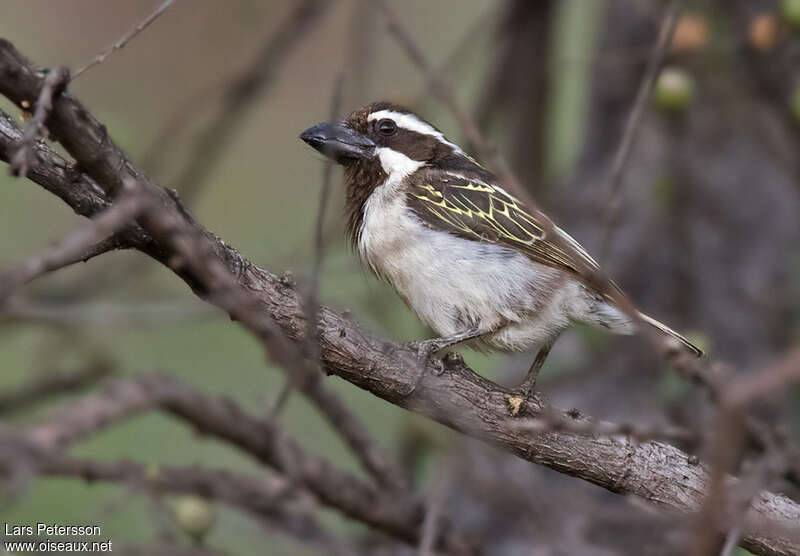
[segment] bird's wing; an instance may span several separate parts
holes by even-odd
[[[492,243],[514,249],[526,255],[535,262],[581,276],[598,269],[598,264],[577,241],[555,225],[540,212],[526,208],[522,202],[492,182],[465,174],[434,169],[417,173],[413,178],[407,194],[409,205],[419,218],[429,226],[447,231],[465,239]]]

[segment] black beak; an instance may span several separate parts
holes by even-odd
[[[339,163],[343,163],[349,160],[363,159],[373,155],[375,150],[375,143],[366,137],[357,133],[344,124],[337,121],[337,123],[321,123],[313,126],[302,133],[299,137],[316,150]]]

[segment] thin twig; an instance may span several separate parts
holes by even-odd
[[[266,419],[270,422],[274,422],[278,417],[286,406],[289,399],[294,388],[293,384],[294,380],[291,375],[287,375],[281,388],[277,395],[268,409],[266,415]]]
[[[432,487],[426,505],[421,538],[418,551],[419,556],[434,556],[434,550],[448,496],[452,486],[449,474],[451,465],[448,456],[444,456],[440,462],[432,479]]]
[[[325,252],[325,214],[330,194],[330,186],[333,168],[331,163],[324,163],[322,173],[322,179],[315,226],[314,243],[314,260],[305,298],[307,321],[309,330],[306,336],[305,346],[307,356],[316,366],[319,362],[318,321],[319,311],[319,301],[318,294]],[[315,372],[313,376],[290,376],[277,398],[270,411],[270,418],[275,419],[288,400],[295,382],[302,384],[309,380],[320,380]],[[344,77],[341,72],[337,77],[332,95],[330,111],[330,121],[336,120],[341,110]]]
[[[69,79],[69,71],[62,67],[57,67],[48,72],[44,80],[36,102],[35,112],[28,122],[26,129],[11,160],[10,171],[13,175],[25,178],[29,170],[37,165],[33,146],[40,134],[44,130],[45,124],[53,105],[53,100],[60,92]]]
[[[759,472],[753,474],[755,485],[749,488],[738,508],[734,508],[738,516],[743,516],[766,479],[767,474],[772,474],[774,468],[781,467],[781,472],[790,464],[786,461],[776,464],[778,448],[771,435],[751,424],[745,411],[752,402],[779,389],[783,390],[794,381],[800,379],[800,349],[795,349],[783,358],[759,371],[734,380],[722,388],[718,397],[719,409],[716,421],[716,431],[711,448],[712,466],[701,513],[696,526],[691,555],[703,556],[715,548],[731,507],[730,485],[726,475],[734,470],[744,455],[744,444],[748,435],[764,443]],[[785,453],[781,460],[788,460]],[[743,520],[737,517],[737,524]]]
[[[485,31],[493,26],[493,21],[497,16],[495,12],[490,11],[481,15],[463,31],[459,39],[433,71],[435,75],[445,76],[452,75],[472,62],[474,53],[480,48],[485,47],[480,41],[476,41],[476,36],[486,35],[491,36]],[[433,88],[431,83],[427,78],[420,91],[414,95],[412,105],[417,106],[428,100]]]
[[[144,300],[134,303],[117,303],[105,302],[58,304],[53,302],[13,296],[0,309],[0,321],[7,320],[14,322],[30,322],[60,326],[144,327],[163,326],[186,321],[199,322],[218,318],[224,314],[217,309],[194,301],[187,302],[157,301]]]
[[[325,253],[325,216],[329,200],[333,167],[331,163],[323,164],[321,187],[315,224],[314,243],[314,256],[307,298],[307,311],[309,324],[312,332],[308,335],[309,351],[314,361],[318,361],[317,319],[319,310],[318,293]],[[330,121],[334,121],[340,115],[343,92],[344,74],[340,73],[336,78],[330,106]]]
[[[16,388],[0,391],[0,415],[5,415],[44,401],[54,396],[83,389],[110,375],[112,371],[112,367],[104,361],[98,361],[77,372],[64,373],[60,372],[52,372],[27,382]]]
[[[778,360],[758,372],[744,375],[738,378],[727,386],[724,393],[725,403],[731,407],[743,408],[757,400],[762,399],[777,392],[782,392],[793,383],[800,381],[800,348],[796,348]]]
[[[436,70],[427,59],[422,49],[386,0],[379,0],[376,5],[380,7],[387,20],[388,30],[406,52],[408,56],[426,78],[434,94],[439,97],[450,110],[458,122],[469,144],[476,150],[480,157],[489,162],[497,174],[503,186],[509,188],[515,195],[529,203],[530,207],[536,207],[523,185],[513,172],[508,163],[499,151],[489,145],[477,125],[467,112],[459,105],[452,87]]]
[[[606,261],[615,229],[618,224],[622,201],[622,185],[625,168],[638,132],[646,104],[652,92],[676,25],[682,2],[678,0],[672,0],[665,13],[661,22],[658,38],[650,55],[645,72],[640,85],[632,108],[626,123],[621,141],[615,155],[610,173],[608,191],[608,199],[603,222],[604,234],[601,246],[601,261]]]
[[[94,219],[84,223],[62,240],[47,249],[39,255],[30,258],[7,272],[0,274],[0,301],[4,300],[17,288],[45,274],[85,259],[87,251],[125,226],[131,223],[144,207],[143,199],[132,196],[123,196],[112,207],[101,213]]]
[[[241,127],[254,104],[273,82],[279,68],[293,51],[307,38],[331,3],[318,0],[303,0],[277,28],[277,32],[269,38],[253,61],[244,72],[232,79],[223,92],[219,109],[215,118],[198,136],[182,172],[174,182],[175,187],[189,204],[205,183],[235,133]]]
[[[73,73],[71,80],[73,81],[93,66],[101,64],[114,52],[121,49],[157,19],[170,7],[174,0],[165,0],[160,6],[131,30],[120,38],[113,44],[104,51],[97,55],[96,57]]]
[[[265,524],[293,537],[329,548],[342,545],[341,541],[330,536],[318,523],[316,518],[292,502],[301,502],[308,497],[306,491],[298,490],[281,476],[262,472],[256,477],[233,473],[227,470],[198,467],[176,467],[134,462],[123,460],[106,462],[68,457],[58,450],[45,448],[30,439],[27,430],[13,431],[2,429],[0,433],[0,473],[8,475],[20,464],[20,457],[36,473],[49,476],[72,477],[91,483],[99,481],[117,483],[147,493],[190,494],[222,502],[245,511]]]

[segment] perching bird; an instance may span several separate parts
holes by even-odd
[[[381,101],[355,111],[345,121],[318,124],[301,133],[301,139],[345,168],[347,231],[362,261],[377,275],[387,280],[419,317],[442,337],[414,343],[426,359],[437,352],[463,342],[482,350],[523,351],[539,346],[539,354],[521,387],[528,393],[552,344],[561,332],[578,322],[597,325],[619,334],[634,334],[637,325],[615,305],[611,297],[593,285],[585,270],[598,271],[598,266],[583,247],[540,212],[529,207],[503,189],[497,178],[439,131],[407,109]],[[677,340],[698,357],[703,352],[683,336],[650,317],[640,314],[641,320]]]

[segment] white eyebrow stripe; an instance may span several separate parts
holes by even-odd
[[[402,113],[390,110],[380,110],[370,114],[367,119],[369,121],[386,118],[391,119],[401,128],[418,133],[435,137],[441,142],[453,148],[456,153],[464,155],[464,151],[457,145],[447,140],[442,133],[429,124],[419,119],[416,115],[408,113]]]

